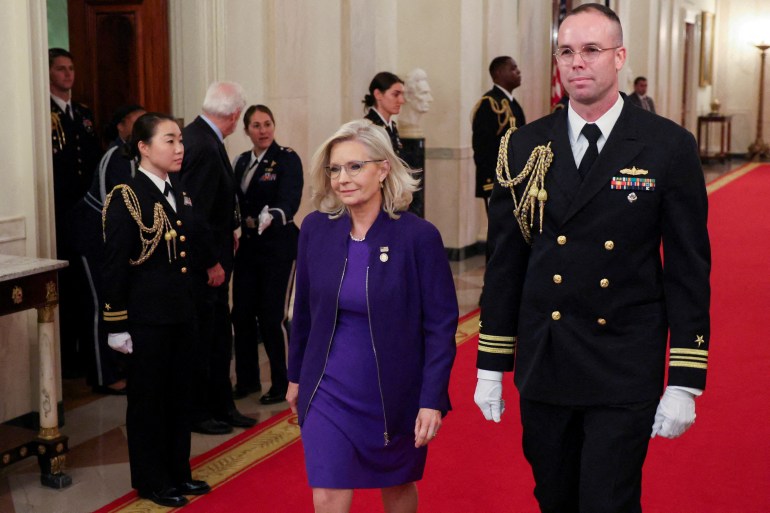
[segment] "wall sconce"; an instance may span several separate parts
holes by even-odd
[[[770,48],[770,43],[764,41],[753,44],[760,50],[760,63],[759,93],[757,117],[757,139],[748,147],[748,159],[755,160],[770,158],[770,147],[763,139],[763,131],[762,120],[764,108],[764,88],[765,66],[766,51]]]

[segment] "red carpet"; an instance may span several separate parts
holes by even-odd
[[[679,440],[652,439],[644,477],[643,502],[645,513],[770,513],[770,345],[762,322],[770,305],[770,280],[766,267],[770,262],[770,211],[764,203],[770,196],[770,166],[750,164],[710,184],[710,230],[713,254],[712,337],[708,390],[697,402],[698,419],[694,427]],[[475,342],[472,331],[476,320],[473,314],[463,319],[458,335],[458,355],[450,384],[454,410],[446,419],[440,435],[431,443],[425,477],[419,484],[421,513],[509,512],[536,513],[531,472],[520,450],[521,433],[515,389],[507,375],[505,394],[509,406],[500,425],[485,421],[472,400],[475,383]],[[215,451],[194,460],[196,477],[212,477],[216,484],[213,493],[193,501],[184,511],[204,513],[249,511],[302,513],[313,512],[311,494],[306,482],[301,443],[295,443],[296,428],[282,415],[240,435]],[[377,490],[356,491],[352,512],[383,512]],[[161,511],[129,495],[98,511]],[[259,451],[245,447],[256,438],[262,439]]]

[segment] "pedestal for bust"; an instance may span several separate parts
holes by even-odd
[[[415,138],[409,138],[401,137],[402,144],[401,157],[411,168],[420,171],[416,176],[420,181],[419,190],[414,193],[413,200],[409,208],[409,211],[423,218],[425,217],[425,199],[424,195],[425,185],[425,137]]]

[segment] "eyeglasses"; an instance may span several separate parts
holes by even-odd
[[[601,48],[595,45],[587,45],[582,47],[581,51],[577,52],[569,48],[559,48],[553,55],[560,64],[567,65],[571,65],[573,62],[576,55],[580,55],[583,61],[587,63],[591,63],[596,61],[602,52],[609,50],[615,50],[622,47],[618,46],[609,48]]]
[[[324,166],[324,170],[327,176],[331,179],[337,179],[340,175],[343,169],[344,169],[349,177],[354,177],[360,173],[364,169],[365,164],[384,161],[386,159],[376,159],[378,160],[356,161],[351,161],[341,165]]]

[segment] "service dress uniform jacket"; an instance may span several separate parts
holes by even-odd
[[[392,120],[390,126],[386,125],[384,121],[373,106],[368,111],[364,117],[376,125],[384,128],[390,138],[393,149],[397,156],[400,158],[403,147],[398,131],[396,122]]]
[[[103,288],[101,272],[103,257],[103,234],[102,211],[107,194],[117,185],[128,183],[136,173],[136,163],[130,155],[128,145],[118,137],[110,146],[101,159],[95,173],[89,190],[74,207],[73,215],[78,221],[74,228],[74,250],[79,255],[85,274],[89,292],[84,307],[89,312],[87,328],[82,331],[88,334],[82,342],[90,347],[93,353],[88,356],[95,365],[89,371],[89,382],[95,386],[105,386],[116,382],[122,377],[119,371],[118,355],[107,346],[107,334],[99,312],[102,302]]]
[[[55,210],[58,228],[70,213],[73,206],[84,196],[90,185],[101,154],[100,144],[96,135],[93,113],[86,107],[71,100],[72,117],[68,116],[53,99],[50,99],[52,130],[51,134],[52,138],[54,182]]]
[[[241,186],[251,159],[252,150],[240,154],[235,165],[235,182],[241,216],[242,239],[238,254],[246,249],[255,257],[261,260],[272,260],[281,259],[290,261],[296,259],[298,229],[292,220],[299,207],[302,194],[303,182],[302,164],[298,155],[290,148],[280,146],[274,141],[259,163],[244,193]],[[257,235],[258,216],[266,204],[269,208],[268,212],[274,217],[272,223],[261,235]]]
[[[129,332],[133,343],[133,353],[129,355],[127,380],[128,402],[126,419],[132,486],[145,494],[190,480],[190,408],[191,364],[195,314],[190,271],[189,235],[193,220],[192,202],[174,175],[170,175],[175,194],[176,212],[155,184],[140,171],[136,176],[126,187],[116,188],[106,200],[104,212],[104,230],[105,244],[103,270],[104,296],[103,317],[109,333]],[[140,233],[140,222],[145,231]]]
[[[512,178],[522,171],[536,146],[549,144],[554,157],[545,177],[546,200],[541,234],[537,207],[529,245],[512,213],[514,205],[510,190],[496,183],[489,209],[491,256],[486,273],[481,308],[481,324],[477,365],[481,370],[510,371],[515,367],[514,379],[523,399],[559,405],[613,405],[657,400],[662,392],[665,370],[667,339],[670,332],[668,384],[704,389],[709,348],[710,248],[706,224],[707,197],[695,140],[690,133],[668,120],[632,106],[627,102],[595,163],[581,183],[568,137],[568,109],[562,109],[512,133],[507,154]],[[523,195],[526,181],[515,188],[517,199]]]
[[[258,347],[258,332],[261,336],[270,364],[273,393],[285,392],[288,385],[286,377],[286,345],[288,341],[288,309],[294,278],[294,263],[296,259],[299,230],[292,220],[300,205],[303,185],[302,163],[299,157],[292,149],[273,142],[263,155],[252,175],[245,193],[241,187],[252,159],[252,151],[245,152],[238,157],[235,166],[235,179],[241,213],[242,236],[236,257],[233,284],[233,326],[235,334],[235,345],[237,388],[244,391],[257,390],[261,386]],[[273,217],[271,224],[262,233],[258,234],[259,216],[265,206]]]
[[[483,198],[490,198],[495,180],[495,172],[500,141],[508,129],[513,126],[522,127],[526,122],[523,110],[516,100],[510,101],[503,91],[497,87],[493,87],[490,91],[486,92],[474,109],[472,115],[472,144],[476,169],[476,197]]]

